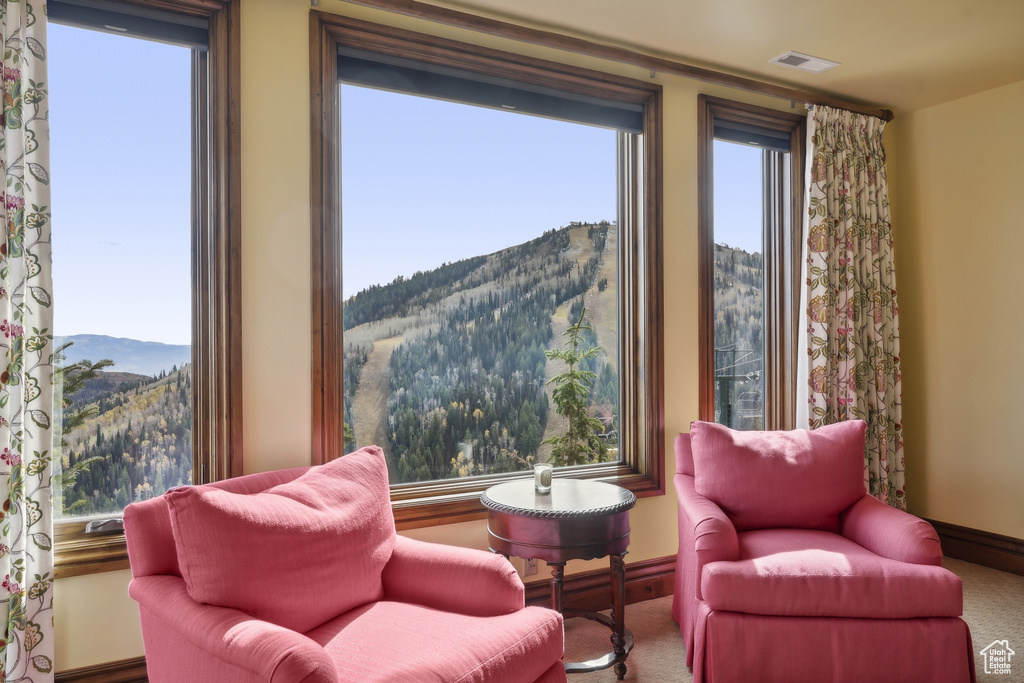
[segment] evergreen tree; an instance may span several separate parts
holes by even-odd
[[[114,364],[111,359],[103,359],[94,363],[85,359],[66,365],[66,351],[74,342],[66,342],[56,349],[54,355],[54,383],[61,388],[62,422],[60,428],[60,443],[61,451],[67,450],[68,444],[66,435],[83,426],[86,420],[98,412],[97,406],[91,405],[72,410],[74,403],[73,396],[83,388],[88,380],[96,378],[98,373]],[[67,500],[67,494],[74,488],[79,476],[88,471],[90,465],[102,459],[99,455],[75,462],[54,476],[54,482],[61,495],[62,500]],[[84,505],[84,501],[78,500],[64,506],[65,514]],[[97,439],[101,438],[97,425]]]
[[[545,352],[549,358],[562,360],[567,366],[567,370],[547,382],[555,385],[552,395],[558,413],[567,418],[569,424],[564,435],[547,438],[543,443],[552,445],[551,462],[557,466],[570,466],[602,461],[606,455],[606,447],[598,435],[602,430],[601,421],[589,415],[587,399],[596,374],[582,366],[586,361],[595,357],[600,349],[594,346],[582,347],[584,331],[592,329],[584,323],[586,310],[583,306],[578,320],[565,331],[567,349],[556,349]]]

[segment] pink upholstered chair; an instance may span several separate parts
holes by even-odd
[[[968,627],[962,619],[962,586],[958,577],[941,567],[942,554],[937,535],[928,523],[865,495],[863,468],[864,422],[851,421],[808,432],[737,432],[717,424],[696,422],[676,439],[679,544],[673,614],[681,629],[695,683],[738,681],[784,682],[863,681],[974,681],[973,647]]]
[[[139,603],[148,674],[150,682],[325,683],[342,681],[564,683],[562,617],[552,610],[524,606],[524,585],[506,559],[488,552],[425,543],[396,535],[390,504],[386,463],[379,448],[367,448],[322,466],[256,474],[209,485],[177,488],[158,498],[127,506],[124,517],[132,574],[129,594]]]

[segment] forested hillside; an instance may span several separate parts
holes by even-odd
[[[539,454],[552,411],[546,382],[551,376],[545,351],[562,343],[554,328],[566,329],[571,312],[589,296],[596,305],[615,305],[613,293],[602,296],[609,283],[599,275],[613,223],[595,224],[578,224],[547,232],[532,241],[489,255],[455,263],[362,292],[346,302],[346,323],[378,330],[376,338],[362,344],[358,329],[347,335],[345,364],[346,420],[355,427],[350,448],[372,442],[384,444],[394,481],[421,481],[521,469]],[[615,361],[602,355],[593,364],[599,380],[590,398],[603,402],[610,431],[616,418],[618,377]],[[360,402],[383,408],[361,421],[358,408]],[[366,301],[379,301],[381,316],[375,318]],[[380,417],[380,425],[375,428],[361,424]],[[590,332],[595,347],[599,330]]]
[[[549,379],[565,368],[544,353],[562,344],[562,334],[585,305],[592,329],[584,331],[585,344],[603,350],[585,366],[597,376],[588,398],[592,415],[601,419],[610,457],[617,458],[619,373],[612,349],[617,347],[616,225],[604,223],[571,225],[498,253],[472,258],[366,290],[345,302],[345,422],[353,428],[347,448],[377,443],[385,448],[393,482],[414,482],[524,469],[533,461],[548,458],[542,440],[565,429],[550,400]],[[72,412],[85,408],[95,411],[76,431],[65,435],[61,469],[68,473],[85,463],[67,482],[57,508],[67,515],[116,514],[127,504],[192,481],[191,365],[150,376],[121,372],[101,372],[73,396]],[[715,335],[717,375],[741,378],[728,380],[741,408],[753,413],[760,398],[760,378],[763,367],[762,256],[716,244]]]
[[[68,515],[84,515],[120,512],[127,503],[159,495],[170,487],[192,483],[192,379],[191,364],[154,377],[113,372],[103,373],[86,383],[85,389],[75,394],[72,410],[90,407],[97,411],[78,429],[63,436],[68,446],[62,450],[61,470],[68,473],[79,463],[90,461],[62,491],[62,500],[57,509]]]
[[[715,244],[715,325],[714,329],[716,385],[716,420],[738,429],[763,429],[764,341],[763,283],[764,279],[762,254]]]
[[[743,349],[759,349],[763,344],[763,261],[761,253],[750,254],[741,249],[715,244],[715,349],[727,349],[735,347]]]

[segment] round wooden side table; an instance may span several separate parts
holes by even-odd
[[[548,493],[536,493],[533,480],[518,480],[489,487],[480,498],[488,513],[488,533],[491,550],[507,556],[543,559],[551,568],[551,607],[567,617],[583,617],[603,624],[611,629],[612,653],[585,662],[565,663],[566,673],[590,672],[613,666],[618,679],[622,681],[626,672],[625,660],[633,645],[633,635],[624,625],[624,556],[627,552],[630,531],[628,512],[636,503],[634,493],[605,482],[555,478]],[[563,609],[562,598],[564,568],[567,561],[575,559],[594,559],[609,555],[612,602],[612,617],[597,613]]]

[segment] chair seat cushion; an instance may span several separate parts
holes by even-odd
[[[538,607],[529,607],[502,616],[480,617],[440,611],[414,604],[383,601],[359,607],[307,633],[308,637],[323,646],[345,680],[373,683],[415,681],[419,683],[467,683],[476,682],[503,683],[534,682],[563,655],[562,620],[558,612]]]
[[[739,534],[740,561],[716,561],[704,566],[702,578],[702,594],[711,609],[762,615],[813,617],[899,618],[958,616],[962,614],[962,585],[959,577],[941,567],[906,563],[882,557],[839,535],[817,530],[789,529],[745,531]]]

